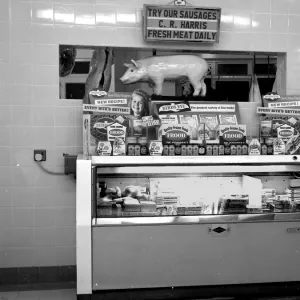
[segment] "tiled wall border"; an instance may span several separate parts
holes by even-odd
[[[43,287],[48,289],[61,288],[74,288],[76,285],[76,266],[53,266],[49,267],[34,267],[4,268],[0,268],[0,291],[7,290],[32,290],[43,289]]]

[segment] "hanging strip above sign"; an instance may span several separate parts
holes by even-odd
[[[201,42],[219,42],[221,10],[220,8],[187,7],[181,7],[144,5],[144,37],[146,41],[178,41]]]

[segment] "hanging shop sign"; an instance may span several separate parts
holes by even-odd
[[[221,10],[220,8],[176,6],[164,6],[144,5],[144,39],[147,41],[177,41],[200,42],[211,42],[209,43],[219,42]]]

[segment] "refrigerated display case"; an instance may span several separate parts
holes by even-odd
[[[128,156],[89,157],[81,155],[77,160],[76,212],[77,224],[76,242],[77,254],[77,294],[79,299],[89,295],[95,296],[110,292],[130,292],[153,291],[157,289],[168,289],[162,299],[174,299],[174,293],[185,286],[194,291],[193,296],[203,296],[198,288],[255,285],[271,283],[275,286],[297,283],[300,277],[300,214],[296,191],[290,187],[291,179],[298,178],[300,155],[248,156],[199,156],[195,157],[157,156],[132,157]],[[122,191],[121,199],[128,195],[123,193],[127,186],[139,186],[150,201],[155,202],[156,210],[140,207],[126,210],[125,200],[113,202],[109,209],[100,209],[103,201],[103,185],[110,189],[116,186]],[[244,196],[248,199],[246,205],[239,203],[235,206],[228,205],[233,196],[239,199]],[[144,299],[136,296],[131,299]],[[143,213],[150,210],[152,214]]]

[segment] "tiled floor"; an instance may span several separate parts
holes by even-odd
[[[74,289],[64,289],[60,290],[52,290],[30,291],[20,291],[4,292],[0,292],[0,300],[76,300],[76,290]]]

